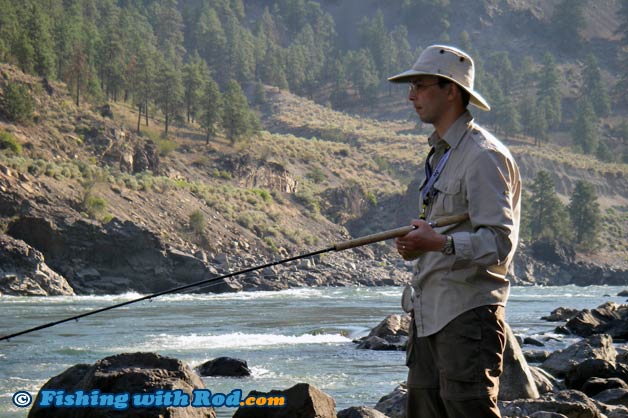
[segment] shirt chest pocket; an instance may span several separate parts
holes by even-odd
[[[432,217],[439,216],[446,216],[459,214],[467,212],[467,204],[466,191],[463,184],[462,179],[439,179],[434,186],[438,193],[434,206],[432,209]]]

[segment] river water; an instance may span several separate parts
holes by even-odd
[[[13,406],[12,395],[19,390],[29,391],[33,396],[49,378],[78,363],[92,363],[104,357],[125,352],[147,351],[177,358],[193,366],[218,356],[230,356],[246,360],[254,375],[247,378],[202,378],[212,392],[230,393],[232,389],[267,391],[274,388],[284,389],[300,382],[307,382],[330,394],[336,401],[338,410],[357,405],[372,406],[405,379],[404,354],[400,352],[380,352],[355,349],[352,339],[364,336],[388,314],[401,312],[399,302],[402,289],[397,287],[356,287],[352,288],[307,288],[273,292],[247,292],[232,294],[189,294],[165,296],[32,333],[0,343],[0,416],[10,418],[26,417],[28,408],[22,409]],[[574,341],[551,333],[557,324],[539,320],[557,307],[593,308],[607,301],[625,303],[625,298],[616,296],[622,287],[592,286],[586,287],[565,286],[561,287],[516,287],[512,289],[506,317],[515,332],[543,339],[554,336],[543,349],[559,349]],[[136,294],[110,296],[50,297],[0,297],[0,336],[140,296]],[[217,408],[218,417],[230,417],[235,410],[227,408]]]

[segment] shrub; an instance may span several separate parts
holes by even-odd
[[[33,119],[34,101],[27,87],[22,84],[13,82],[9,82],[4,91],[4,100],[0,103],[2,112],[6,115],[8,119],[15,122],[24,124],[29,122]]]
[[[268,203],[272,202],[272,197],[270,193],[266,190],[262,189],[253,189],[253,192],[257,195],[262,198],[264,202]]]
[[[159,153],[161,156],[165,156],[169,154],[178,148],[178,144],[175,142],[171,140],[166,138],[167,139],[160,139],[157,141],[157,145]]]
[[[105,218],[108,214],[106,213],[107,203],[105,199],[101,197],[95,196],[90,193],[88,193],[85,197],[83,204],[85,210],[87,214],[91,219],[95,219],[97,220]]]
[[[189,215],[189,223],[192,230],[196,235],[202,235],[204,231],[206,223],[205,217],[204,217],[203,213],[198,210],[196,210]]]
[[[325,175],[322,170],[318,167],[316,167],[306,176],[315,183],[318,184],[324,181],[325,179]]]
[[[20,144],[13,135],[9,133],[4,131],[0,131],[0,149],[6,149],[19,156],[22,152],[22,148]]]

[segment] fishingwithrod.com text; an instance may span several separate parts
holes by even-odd
[[[46,389],[40,391],[37,406],[44,408],[83,408],[87,407],[98,408],[108,408],[118,410],[124,410],[131,408],[180,407],[194,407],[198,408],[207,407],[282,407],[286,405],[286,400],[284,396],[277,396],[261,395],[243,397],[242,389],[234,389],[229,394],[213,393],[207,389],[194,389],[191,394],[179,389],[175,390],[159,390],[148,393],[102,393],[97,389],[89,391],[78,390],[73,392],[68,392],[61,390]],[[13,394],[13,403],[19,407],[27,407],[32,403],[33,399],[29,392],[20,391]]]

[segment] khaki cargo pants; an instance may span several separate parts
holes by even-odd
[[[504,307],[493,305],[477,307],[460,315],[436,334],[414,339],[414,322],[413,322],[407,350],[407,364],[409,368],[407,383],[408,391],[406,418],[497,418],[501,417],[497,404],[499,380],[503,367],[503,354],[505,346],[505,336]]]

